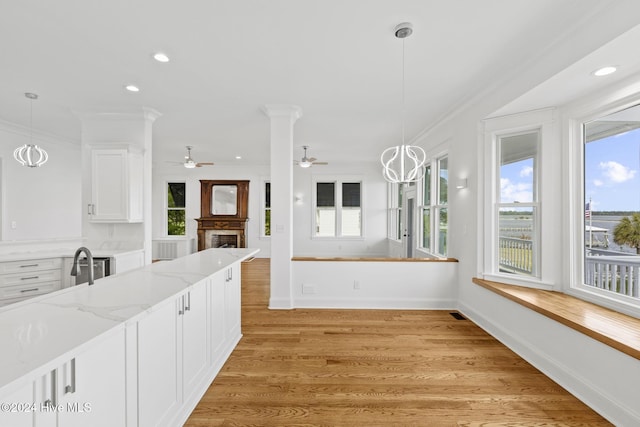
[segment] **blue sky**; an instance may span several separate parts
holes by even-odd
[[[629,132],[587,143],[585,149],[585,200],[592,199],[592,210],[599,211],[605,210],[640,211],[640,128]]]
[[[592,210],[599,211],[640,211],[640,128],[632,131],[588,143],[585,149],[585,201],[592,200]],[[517,201],[522,203],[533,201],[533,161],[529,159],[502,166],[501,171],[501,202],[506,203]]]

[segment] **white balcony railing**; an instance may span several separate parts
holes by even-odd
[[[586,256],[585,281],[587,285],[636,298],[640,298],[640,256]]]
[[[499,263],[501,271],[531,275],[533,272],[533,244],[531,240],[500,236],[499,241]]]

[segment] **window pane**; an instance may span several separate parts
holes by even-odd
[[[317,194],[316,207],[335,207],[335,183],[317,183]]]
[[[438,242],[438,254],[443,256],[447,256],[447,243],[448,221],[448,215],[447,208],[442,208],[438,210],[439,219]]]
[[[424,196],[423,205],[427,205],[427,206],[431,204],[431,166],[426,166],[425,168],[424,183]]]
[[[266,182],[265,185],[265,206],[266,208],[270,208],[270,182]]]
[[[266,236],[270,236],[270,216],[271,212],[270,209],[266,209],[265,212],[265,226],[264,235]]]
[[[536,187],[535,182],[535,158],[537,150],[539,131],[505,137],[500,138],[499,144],[500,156],[500,192],[499,203],[528,203],[536,201],[535,191]]]
[[[639,105],[584,124],[584,198],[585,202],[584,217],[584,284],[612,293],[640,300],[640,281],[638,277],[640,262],[640,194],[638,181],[640,170],[640,122]]]
[[[499,211],[499,271],[505,273],[509,273],[529,275],[533,275],[535,271],[535,211],[535,207],[501,207]]]
[[[361,207],[361,198],[360,183],[342,183],[342,207]]]
[[[439,172],[438,200],[439,200],[438,204],[447,204],[448,198],[448,160],[446,157],[439,160],[438,164]]]
[[[430,208],[424,208],[422,216],[422,247],[428,250],[430,249],[431,235],[431,212]]]
[[[357,207],[350,208],[348,207],[343,207],[342,212],[342,225],[341,236],[361,236],[361,208]]]
[[[332,237],[335,236],[336,222],[336,212],[335,208],[326,208],[318,207],[316,211],[316,236]]]
[[[185,208],[185,183],[168,183],[168,208]]]
[[[185,210],[179,209],[174,210],[168,210],[168,223],[167,225],[168,235],[185,235]]]

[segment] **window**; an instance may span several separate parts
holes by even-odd
[[[640,278],[638,274],[640,266],[640,164],[640,104],[582,123],[583,155],[583,182],[584,220],[579,222],[584,242],[581,247],[583,255],[582,288],[598,295],[636,305],[640,302]]]
[[[536,174],[537,176],[537,157],[540,134],[539,130],[532,130],[521,133],[500,135],[496,142],[497,162],[497,182],[499,188],[495,205],[495,215],[498,219],[497,239],[498,243],[498,254],[496,258],[497,264],[493,267],[502,273],[515,274],[529,276],[537,276],[538,267],[537,263],[538,255],[537,221],[538,211]]]
[[[362,183],[350,180],[314,181],[314,202],[315,206],[314,231],[313,236],[318,237],[362,237]]]
[[[420,225],[421,229],[419,246],[421,250],[434,255],[447,257],[448,219],[448,189],[449,185],[448,168],[448,157],[445,155],[434,159],[426,164],[422,186],[421,204],[420,206],[421,218]]]
[[[566,199],[562,193],[562,146],[559,142],[559,132],[555,126],[555,109],[543,109],[489,119],[484,122],[484,156],[482,160],[484,172],[484,183],[479,194],[484,207],[479,213],[482,224],[479,230],[484,249],[479,254],[485,279],[545,289],[558,289],[562,281],[563,255],[561,242],[562,206]]]
[[[267,237],[270,236],[271,217],[270,196],[270,182],[264,182],[263,193],[263,225],[262,229],[263,233],[263,237]]]
[[[167,236],[184,236],[186,231],[185,226],[185,205],[186,185],[184,182],[180,183],[171,182],[167,184]]]
[[[400,241],[402,237],[402,210],[403,188],[403,184],[392,183],[388,183],[388,213],[387,217],[388,221],[388,228],[387,235],[389,239]]]

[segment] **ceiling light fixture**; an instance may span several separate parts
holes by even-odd
[[[594,75],[599,77],[608,75],[613,73],[617,71],[617,68],[613,66],[607,66],[599,69],[593,72]]]
[[[138,92],[140,91],[139,87],[138,87],[134,85],[130,84],[130,85],[125,86],[125,88],[127,91],[134,92]]]
[[[33,101],[37,99],[39,95],[32,93],[25,93],[25,97],[30,98],[30,142],[14,150],[14,157],[21,165],[33,168],[35,167],[39,167],[46,163],[48,159],[48,155],[45,150],[33,144]]]
[[[157,61],[162,63],[166,63],[170,61],[169,57],[164,53],[160,52],[158,52],[153,55],[153,58]]]
[[[426,159],[426,155],[424,151],[421,147],[405,145],[405,39],[411,35],[413,31],[411,23],[405,22],[396,26],[395,31],[395,37],[402,39],[402,130],[402,143],[401,145],[388,148],[382,152],[380,159],[383,166],[383,176],[388,182],[395,183],[406,183],[419,181],[424,175],[424,170],[422,167]]]

